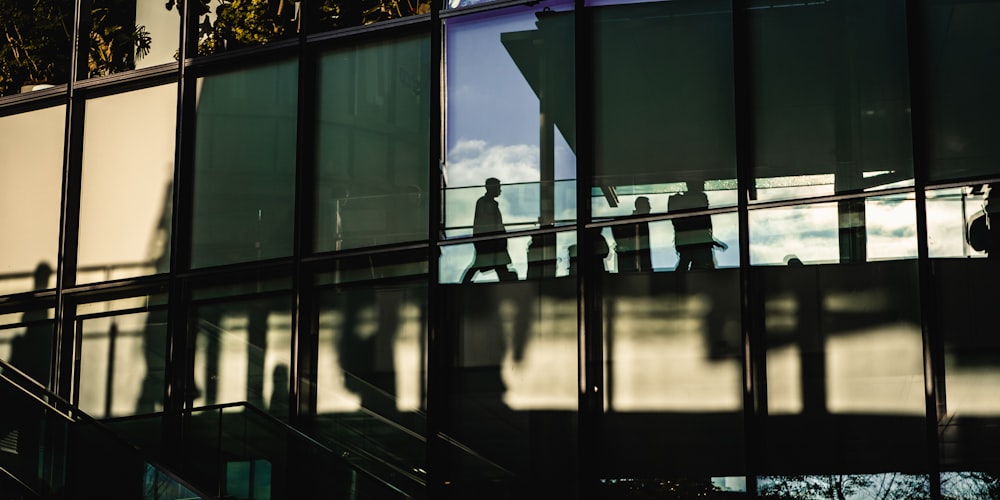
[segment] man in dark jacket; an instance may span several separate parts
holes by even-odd
[[[516,273],[509,270],[507,266],[512,262],[507,249],[507,242],[505,238],[474,242],[476,255],[474,261],[464,274],[462,283],[470,283],[477,272],[495,270],[500,281],[517,280]],[[496,198],[501,194],[501,185],[499,180],[495,178],[488,178],[485,183],[486,193],[477,200],[473,226],[473,236],[481,236],[506,232]]]

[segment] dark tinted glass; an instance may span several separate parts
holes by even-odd
[[[915,241],[913,217],[914,203],[905,196],[900,199],[888,197],[752,211],[750,224],[751,260],[755,265],[752,276],[756,287],[750,303],[762,319],[758,324],[766,350],[764,359],[765,375],[758,383],[757,391],[766,397],[760,471],[777,475],[827,474],[847,472],[876,474],[927,470],[923,343]],[[802,487],[803,478],[763,478],[759,485],[772,495]],[[880,479],[861,476],[850,479],[861,486]],[[927,480],[913,477],[915,488]],[[812,453],[816,449],[830,450],[825,453]]]
[[[897,0],[836,0],[825,2],[786,2],[752,1],[748,10],[753,104],[753,140],[755,189],[751,199],[766,200],[796,198],[897,185],[911,185],[913,179],[904,2]]]
[[[996,37],[994,28],[1000,21],[1000,5],[995,2],[953,1],[925,0],[919,4],[924,13],[924,76],[928,99],[925,103],[930,131],[930,178],[943,180],[976,176],[996,175],[1000,170],[996,159],[1000,152],[996,138],[1000,132],[1000,95],[996,90],[1000,84],[1000,64],[996,64],[996,55],[1000,48],[1000,38]]]
[[[598,280],[597,292],[603,306],[587,312],[602,324],[604,367],[604,410],[602,421],[600,477],[611,496],[620,497],[631,491],[655,492],[674,491],[693,498],[714,490],[740,491],[745,468],[743,396],[743,359],[738,268],[712,268],[712,247],[679,250],[681,258],[690,255],[688,268],[680,266],[673,272],[653,273],[643,257],[623,259],[644,254],[642,247],[629,253],[617,249],[617,274],[593,273]],[[621,226],[644,233],[642,224]],[[663,223],[649,223],[650,236],[657,230],[656,226]],[[684,429],[677,432],[662,429]]]
[[[317,299],[318,327],[315,374],[316,412],[309,420],[314,435],[333,448],[352,450],[352,460],[370,470],[379,470],[385,478],[409,490],[427,479],[426,413],[426,357],[428,304],[426,274],[426,251],[386,253],[337,261],[332,271],[319,275],[320,292]]]
[[[289,410],[290,371],[291,361],[291,300],[287,295],[278,294],[269,296],[234,299],[193,305],[191,328],[195,329],[194,367],[190,393],[194,407],[242,401],[282,418],[287,417]]]
[[[577,449],[577,317],[576,278],[568,274],[575,266],[575,234],[544,235],[568,243],[566,255],[568,265],[563,271],[555,261],[529,262],[526,279],[513,281],[494,270],[470,283],[441,285],[439,297],[444,309],[440,330],[448,341],[445,359],[454,360],[443,376],[448,388],[445,454],[454,491],[465,497],[515,498],[525,494],[552,498],[573,496]]]
[[[928,191],[927,216],[931,243],[933,298],[936,312],[931,326],[943,342],[943,375],[938,375],[939,392],[943,400],[942,409],[948,425],[939,427],[945,473],[941,482],[956,492],[966,492],[971,499],[1000,478],[991,458],[992,451],[1000,442],[996,424],[1000,414],[1000,403],[991,395],[1000,388],[1000,338],[996,334],[998,327],[997,308],[989,290],[1000,277],[1000,241],[995,224],[998,207],[990,185],[978,185]]]
[[[595,218],[604,210],[612,210],[608,215],[626,215],[633,209],[626,198],[632,195],[664,194],[695,190],[715,191],[735,188],[735,141],[734,136],[732,8],[729,1],[679,1],[592,6],[594,42],[594,130],[595,175],[591,182],[595,193],[593,200]],[[733,191],[730,196],[716,201],[716,205],[736,205]],[[668,211],[667,204],[653,204],[652,213]]]
[[[291,254],[293,229],[297,87],[297,63],[285,62],[280,64],[206,77],[199,80],[199,97],[196,123],[192,249],[192,267],[199,267],[280,257]]]
[[[51,364],[54,357],[55,328],[54,309],[39,304],[40,307],[33,307],[23,312],[4,315],[4,326],[0,331],[0,358],[7,362],[40,384],[46,386],[50,379]]]
[[[429,40],[426,36],[376,44],[358,46],[327,53],[320,60],[317,152],[318,180],[316,184],[317,202],[317,251],[337,250],[427,239],[429,159],[430,79]]]

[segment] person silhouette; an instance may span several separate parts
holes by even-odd
[[[652,271],[651,257],[649,241],[649,227],[647,222],[640,222],[633,224],[612,226],[612,232],[616,245],[615,249],[617,256],[618,272],[645,272]],[[635,199],[634,204],[633,216],[640,216],[649,214],[651,209],[649,199],[643,195]]]
[[[47,309],[34,309],[24,313],[22,320],[26,324],[25,332],[12,340],[10,359],[10,363],[41,384],[48,386],[53,344],[53,325],[47,321]],[[38,264],[34,272],[34,290],[46,290],[53,271],[50,265],[43,261]]]
[[[273,415],[279,418],[287,417],[289,413],[289,369],[287,365],[283,364],[278,364],[273,368],[272,375],[272,392],[269,400],[268,411]]]
[[[983,210],[972,217],[968,223],[967,240],[972,248],[978,251],[984,251],[991,260],[1000,258],[1000,229],[993,229],[994,225],[999,222],[1000,203],[991,204],[991,197],[993,190],[993,184],[987,184],[985,188],[986,193]]]
[[[499,238],[490,240],[474,242],[475,252],[474,260],[464,273],[462,283],[471,283],[476,273],[494,270],[500,281],[517,280],[516,274],[508,269],[508,265],[512,262],[507,247],[507,242],[505,238]],[[474,217],[473,230],[473,236],[479,236],[506,232],[496,198],[502,193],[500,180],[490,177],[485,182],[486,193],[477,200]]]
[[[42,458],[40,452],[42,448],[44,411],[36,402],[5,381],[0,386],[0,399],[5,402],[3,415],[0,419],[0,437],[9,441],[12,437],[17,451],[11,455],[5,454],[5,459],[14,459],[15,463],[2,462],[3,467],[17,470],[15,474],[34,488],[42,485],[39,474]],[[25,328],[24,333],[12,339],[9,363],[42,386],[49,386],[54,339],[54,324],[48,318],[47,308],[27,310],[22,318]],[[34,270],[34,290],[46,290],[54,269],[46,262],[41,261]]]
[[[676,270],[680,272],[697,269],[714,269],[716,265],[713,251],[716,246],[723,250],[728,249],[727,245],[714,239],[711,219],[711,215],[697,215],[672,219],[675,232],[675,247],[679,257],[679,261]],[[688,182],[689,192],[680,192],[671,196],[668,201],[668,212],[705,209],[709,207],[708,199],[702,182]]]

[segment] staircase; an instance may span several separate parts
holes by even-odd
[[[70,499],[118,499],[183,500],[212,498],[142,451],[52,393],[12,366],[0,359],[0,399],[3,403],[3,410],[0,414],[0,500]]]

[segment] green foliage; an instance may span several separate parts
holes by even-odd
[[[69,56],[71,43],[73,4],[72,0],[35,0],[27,2],[22,0],[0,0],[0,77],[0,94],[5,95],[18,92],[23,85],[42,83],[60,83],[67,80],[69,73]]]
[[[368,24],[430,12],[430,0],[322,0],[319,7],[318,23],[324,29],[343,28]]]
[[[72,44],[74,0],[0,0],[0,96],[19,92],[22,86],[42,83],[57,84],[66,82],[70,75],[70,57]],[[152,41],[144,26],[135,26],[135,0],[94,0],[93,4],[83,3],[86,13],[83,21],[89,24],[87,60],[88,77],[104,75],[132,69],[136,58],[148,54]]]
[[[199,35],[198,52],[201,56],[247,46],[263,45],[295,31],[294,8],[292,0],[219,0],[215,10],[214,22],[209,13],[209,4],[205,3],[200,5],[199,9],[204,17],[199,24]]]
[[[134,68],[136,59],[148,54],[151,46],[151,37],[144,26],[135,26],[135,0],[94,0],[90,12],[90,16],[92,28],[89,35],[88,77],[102,76]]]

